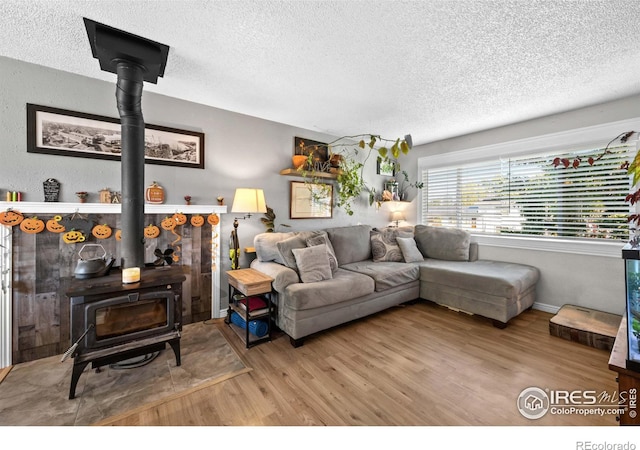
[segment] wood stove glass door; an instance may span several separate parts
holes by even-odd
[[[170,292],[161,292],[157,293],[146,293],[141,295],[133,294],[113,298],[89,304],[86,310],[86,325],[93,323],[96,331],[87,335],[87,348],[100,347],[126,341],[132,338],[139,338],[166,330],[174,329],[175,325],[174,321],[175,313],[174,294]]]

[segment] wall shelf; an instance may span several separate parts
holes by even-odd
[[[306,171],[307,177],[311,178],[316,177],[318,178],[337,179],[338,173],[316,172],[312,171],[307,173]],[[280,171],[280,175],[291,176],[304,177],[303,172],[299,172],[296,168],[289,168],[288,169],[284,169]]]

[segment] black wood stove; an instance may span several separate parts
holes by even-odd
[[[71,303],[71,340],[78,344],[73,351],[74,361],[69,398],[73,400],[78,381],[86,366],[91,363],[93,369],[162,350],[169,344],[175,353],[176,365],[180,367],[180,336],[182,328],[182,283],[186,278],[179,267],[167,266],[142,270],[140,283],[123,284],[120,271],[105,277],[73,281],[67,294]]]
[[[73,355],[74,362],[69,399],[74,398],[78,379],[88,364],[92,363],[94,368],[158,351],[169,343],[175,353],[177,365],[180,365],[180,337],[182,318],[181,289],[185,277],[178,267],[143,269],[139,283],[123,285],[121,271],[100,278],[75,280],[67,294],[71,302],[71,336],[73,345],[62,358]],[[156,83],[164,74],[169,46],[84,18],[93,57],[98,59],[102,70],[116,74],[116,103],[121,123],[122,237],[120,268],[144,268],[144,200],[145,128],[141,105],[143,82]]]

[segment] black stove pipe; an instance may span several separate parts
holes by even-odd
[[[142,114],[141,101],[144,80],[156,84],[159,76],[163,76],[167,60],[169,46],[84,18],[93,57],[99,60],[102,70],[117,74],[116,96],[117,106],[121,121],[121,171],[122,193],[121,227],[122,233],[122,268],[144,267],[144,171],[145,155],[144,136],[145,126]]]
[[[122,268],[137,267],[144,267],[145,262],[144,253],[144,178],[145,150],[144,139],[145,125],[142,113],[141,103],[144,68],[137,64],[128,61],[120,60],[117,64],[117,77],[116,92],[117,106],[121,121],[121,166],[122,200],[121,222],[122,234]]]

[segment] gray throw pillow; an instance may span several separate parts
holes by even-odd
[[[316,282],[331,279],[332,273],[329,262],[327,246],[324,244],[303,248],[293,248],[292,252],[295,258],[302,283]]]
[[[398,237],[413,237],[414,235],[414,227],[412,226],[404,226],[400,227],[390,227],[384,228],[388,230],[391,229],[395,229],[397,232]]]
[[[440,227],[436,227],[421,225],[416,225],[415,230],[415,237],[418,247],[422,254],[429,258],[456,261],[469,261],[470,234],[464,230]]]
[[[276,246],[280,254],[280,257],[284,264],[286,266],[297,271],[298,270],[295,257],[291,250],[295,249],[306,248],[307,246],[304,238],[298,235],[295,235],[291,237],[282,241],[276,243]]]
[[[382,231],[372,230],[370,234],[372,257],[374,262],[402,262],[404,261],[402,253],[396,241],[397,231],[391,230]]]
[[[370,236],[371,226],[367,225],[354,225],[351,226],[328,228],[326,230],[335,252],[339,264],[342,265],[371,259],[371,255]]]
[[[327,234],[323,233],[307,239],[306,243],[309,247],[323,244],[327,246],[327,251],[332,272],[335,272],[338,268],[338,262],[333,248]]]
[[[277,243],[294,235],[290,232],[273,232],[271,233],[260,233],[254,237],[254,246],[256,250],[256,256],[258,260],[263,262],[274,261],[284,265],[284,261],[282,259],[277,247]]]
[[[402,253],[405,262],[409,263],[412,262],[419,262],[424,261],[424,257],[417,247],[417,245],[414,238],[409,238],[397,237],[396,239]]]

